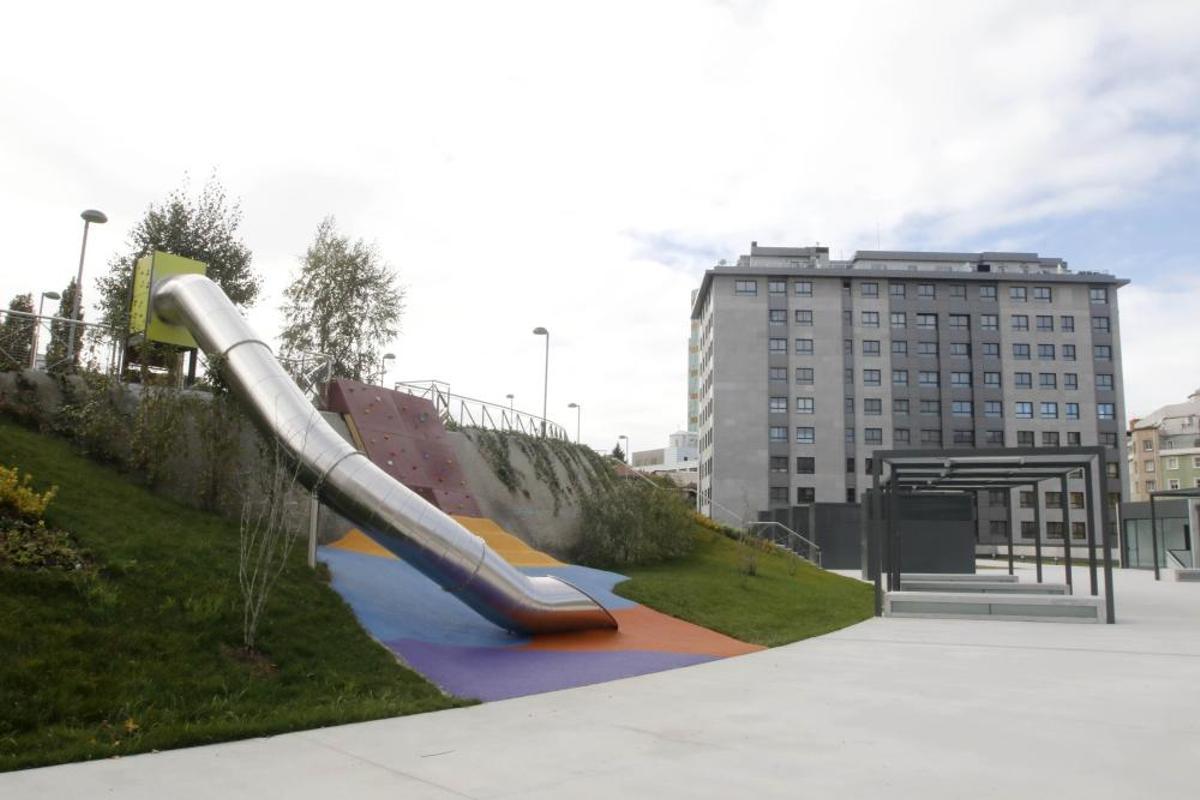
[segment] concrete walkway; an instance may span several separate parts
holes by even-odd
[[[873,620],[819,639],[688,668],[462,709],[214,746],[0,775],[0,797],[251,798],[568,798],[780,797],[999,798],[1034,796],[1105,798],[1196,798],[1200,787],[1200,584],[1154,583],[1149,573],[1117,572],[1117,625],[938,620]],[[1049,569],[1047,580],[1061,580],[1061,571]]]

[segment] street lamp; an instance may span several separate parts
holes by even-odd
[[[580,443],[580,428],[581,406],[578,404],[573,402],[568,405],[568,408],[574,408],[577,413],[577,428],[576,443]]]
[[[44,303],[45,299],[58,300],[62,297],[58,292],[50,291],[41,293],[41,297],[39,302],[38,319],[35,323],[34,331],[34,335],[30,358],[30,369],[36,368],[36,358],[39,344],[40,334],[41,319],[44,315]]]
[[[629,448],[629,441],[628,436],[624,435],[619,435],[617,439],[625,441],[625,454],[629,464],[632,465],[632,456],[631,451]]]
[[[75,321],[79,318],[81,304],[82,280],[88,232],[90,224],[103,224],[107,222],[107,217],[102,211],[91,209],[82,211],[80,216],[85,222],[82,240],[80,257],[71,315],[71,319],[67,344],[67,364],[74,364]]]
[[[510,408],[511,413],[514,409],[514,394],[509,393],[504,396],[509,400]]]
[[[383,383],[387,368],[387,362],[390,360],[395,360],[396,356],[392,353],[387,353],[382,356],[381,363],[381,375],[380,379]]]
[[[541,426],[542,430],[542,436],[546,437],[547,414],[548,408],[547,404],[548,396],[548,364],[549,342],[550,338],[548,330],[540,326],[533,330],[534,335],[545,336],[544,381],[543,387],[544,391],[543,413]]]

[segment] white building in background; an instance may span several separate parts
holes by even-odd
[[[686,482],[695,482],[699,460],[698,433],[677,430],[668,437],[668,445],[663,448],[632,452],[631,465],[642,472],[653,473],[679,473],[674,476],[679,483],[681,478]]]

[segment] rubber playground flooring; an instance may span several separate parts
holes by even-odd
[[[456,520],[478,535],[511,564],[530,575],[555,575],[573,584],[603,604],[619,622],[617,631],[586,631],[552,635],[522,636],[510,633],[488,622],[425,576],[356,529],[319,550],[319,558],[330,567],[333,588],[345,599],[368,632],[409,666],[454,696],[486,700],[498,700],[607,681],[701,663],[764,649],[669,616],[613,594],[612,588],[626,577],[616,573],[566,564],[530,547],[486,518],[455,516]]]

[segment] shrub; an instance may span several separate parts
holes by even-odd
[[[594,492],[584,497],[581,503],[581,543],[575,558],[582,564],[598,567],[615,567],[653,563],[683,556],[691,551],[695,543],[695,521],[692,510],[676,492],[641,481],[618,481],[611,488]]]
[[[0,466],[0,516],[11,517],[31,523],[40,523],[47,507],[57,492],[57,486],[40,493],[32,487],[32,477],[28,473],[22,478],[17,467],[11,468]]]

